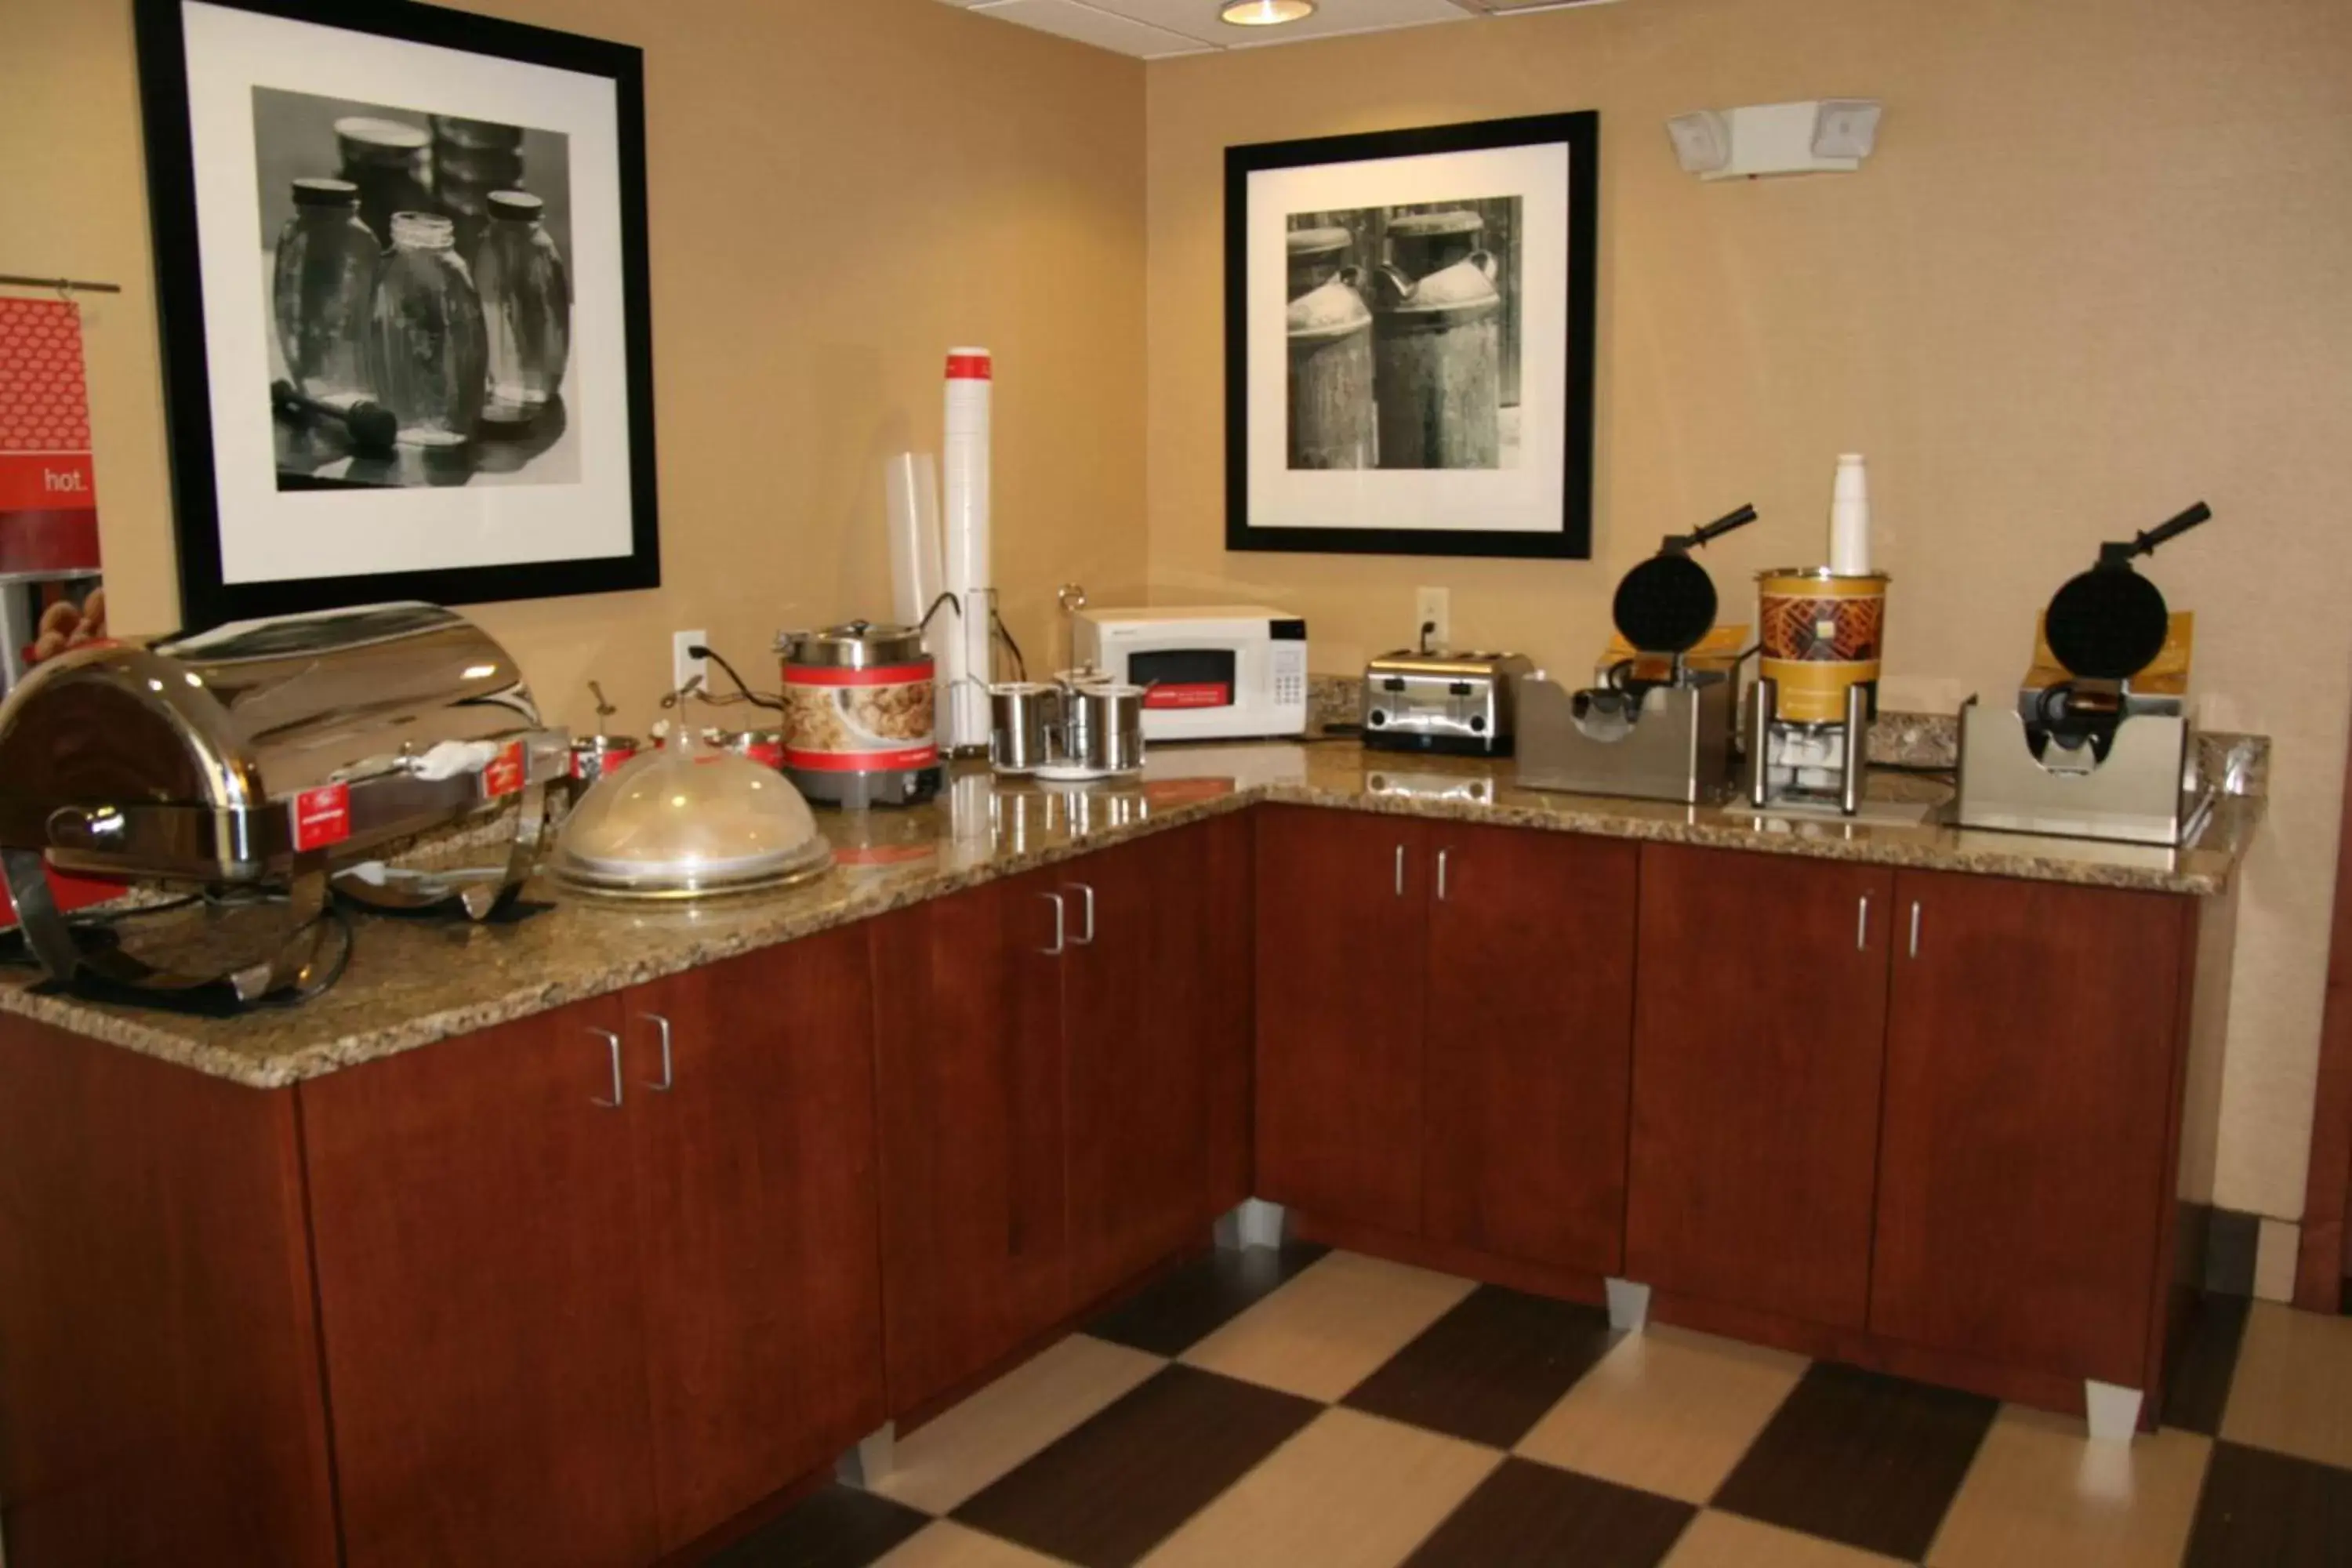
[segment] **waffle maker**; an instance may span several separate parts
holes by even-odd
[[[1958,813],[1961,826],[2177,846],[2194,835],[2210,805],[2210,792],[2197,769],[2193,730],[2184,709],[2186,654],[2167,658],[2186,617],[2174,616],[2158,585],[2134,569],[2134,561],[2210,519],[2210,509],[2201,501],[2128,541],[2104,542],[2094,565],[2061,585],[2045,612],[2042,629],[2048,655],[2022,683],[2015,710],[1988,710],[1972,698],[1962,711]]]
[[[1704,804],[1723,799],[1729,792],[1736,701],[1729,671],[1695,668],[1688,658],[1714,626],[1719,601],[1711,579],[1691,552],[1757,519],[1756,508],[1747,504],[1686,535],[1667,535],[1658,552],[1626,574],[1612,599],[1612,624],[1635,656],[1608,664],[1594,685],[1570,692],[1538,673],[1520,678],[1518,692],[1518,783],[1524,787]]]

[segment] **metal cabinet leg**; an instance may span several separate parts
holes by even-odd
[[[2145,1392],[2085,1379],[2085,1408],[2090,1436],[2095,1441],[2129,1442],[2137,1431]]]
[[[1648,1285],[1613,1278],[1605,1280],[1607,1303],[1612,1330],[1623,1332],[1640,1332],[1645,1329],[1652,1289]]]
[[[837,1481],[844,1485],[861,1489],[869,1489],[889,1475],[895,1463],[895,1423],[886,1422],[883,1426],[861,1439],[856,1446],[841,1456],[836,1461],[835,1473]]]
[[[1280,1247],[1289,1234],[1289,1214],[1284,1206],[1251,1197],[1215,1220],[1213,1230],[1215,1244],[1220,1249],[1235,1250],[1250,1247],[1273,1249]]]

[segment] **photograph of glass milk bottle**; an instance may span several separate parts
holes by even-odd
[[[577,482],[581,462],[564,405],[571,355],[572,304],[568,137],[559,132],[257,87],[253,118],[263,226],[262,271],[272,331],[270,404],[279,489]]]

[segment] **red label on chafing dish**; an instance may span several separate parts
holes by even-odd
[[[297,795],[292,805],[294,850],[301,853],[347,841],[352,833],[349,785],[338,784],[311,789]]]
[[[487,799],[495,800],[521,792],[527,781],[527,770],[523,742],[514,741],[485,767],[482,776],[484,795]]]
[[[1218,708],[1231,706],[1233,687],[1229,684],[1221,682],[1161,683],[1150,687],[1144,695],[1143,705],[1147,710],[1185,710]]]

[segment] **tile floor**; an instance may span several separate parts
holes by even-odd
[[[894,1471],[869,1492],[833,1485],[713,1561],[712,1568],[1504,1568],[1514,1563],[1628,1568],[1861,1568],[1867,1564],[2352,1564],[2352,1323],[2240,1300],[2213,1303],[2171,1396],[2164,1429],[2126,1445],[2088,1443],[2080,1421],[1670,1328],[1613,1335],[1603,1313],[1342,1252],[1293,1247],[1204,1258],[1098,1319],[898,1444]]]

